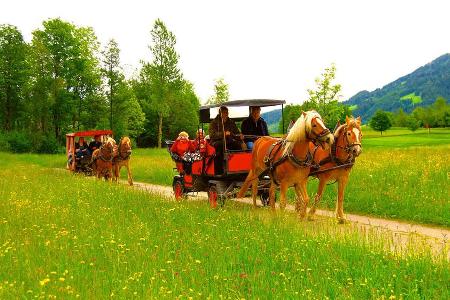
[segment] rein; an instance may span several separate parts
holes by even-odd
[[[107,159],[103,156],[103,151],[101,150],[108,150],[103,144],[100,148],[100,153],[98,157],[99,158],[104,161],[107,162],[112,162],[113,158],[113,149],[109,150],[110,157],[111,158]]]

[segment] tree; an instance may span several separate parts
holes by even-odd
[[[420,122],[411,115],[407,115],[405,119],[405,126],[409,129],[414,132],[415,131],[420,127]]]
[[[426,128],[428,128],[428,133],[430,133],[430,129],[435,126],[436,120],[436,115],[431,107],[417,107],[413,112],[412,114],[415,119],[419,120],[422,125]]]
[[[391,121],[388,115],[385,111],[379,110],[378,110],[371,119],[369,124],[371,128],[372,128],[376,131],[380,131],[382,136],[382,132],[385,131],[391,127],[392,125]]]
[[[0,25],[0,108],[0,124],[3,129],[7,131],[14,129],[20,113],[23,109],[23,99],[25,87],[28,81],[28,66],[26,60],[27,50],[27,46],[20,31],[15,26],[9,25]]]
[[[228,101],[229,99],[229,91],[228,84],[225,83],[223,78],[218,78],[220,79],[217,79],[215,84],[214,87],[215,95],[212,96],[208,99],[207,104],[220,104]]]
[[[152,43],[149,47],[153,55],[153,61],[150,63],[144,63],[141,71],[140,78],[143,86],[148,88],[149,94],[147,93],[144,101],[148,101],[146,107],[150,108],[156,112],[158,120],[158,136],[157,141],[160,148],[162,144],[163,122],[170,112],[170,104],[178,93],[182,85],[182,75],[178,67],[178,62],[179,56],[175,50],[176,39],[174,34],[168,30],[163,22],[157,19],[151,31]]]
[[[103,63],[102,73],[106,80],[107,89],[106,93],[109,104],[110,113],[109,124],[110,129],[114,128],[113,127],[113,107],[115,92],[118,88],[119,84],[124,80],[124,76],[120,73],[120,51],[117,42],[112,38],[102,53],[103,55],[102,63]]]
[[[81,126],[83,112],[87,107],[89,100],[98,98],[100,83],[100,76],[96,54],[98,46],[97,39],[91,28],[79,28],[72,24],[57,18],[43,22],[43,30],[37,30],[33,32],[30,61],[33,74],[30,98],[33,102],[30,106],[36,108],[33,112],[33,119],[31,123],[45,132],[52,129],[56,139],[61,139],[63,131],[77,129]]]
[[[400,108],[394,116],[394,120],[393,124],[396,126],[401,127],[406,127],[407,125],[407,121],[408,115],[404,112],[402,108]]]
[[[315,90],[308,89],[309,98],[306,102],[308,107],[316,110],[321,116],[325,123],[329,128],[334,127],[337,122],[341,118],[344,113],[344,108],[339,102],[339,93],[341,89],[341,85],[332,83],[335,78],[336,69],[334,63],[330,67],[325,69],[325,71],[320,77],[315,80],[317,86]]]

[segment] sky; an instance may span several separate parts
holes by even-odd
[[[290,103],[300,104],[308,98],[307,89],[315,89],[315,81],[333,62],[336,66],[336,82],[342,85],[341,100],[346,100],[360,91],[380,88],[394,80],[411,72],[450,51],[450,24],[448,17],[450,10],[450,1],[440,0],[379,0],[375,1],[353,0],[276,1],[256,0],[172,0],[158,1],[130,0],[126,1],[64,0],[3,0],[0,9],[0,24],[10,24],[18,27],[27,42],[31,41],[33,30],[42,29],[42,21],[58,17],[75,25],[92,27],[103,46],[111,39],[117,40],[121,53],[121,61],[125,72],[130,75],[140,68],[142,60],[151,61],[151,53],[148,47],[151,42],[150,32],[156,19],[160,18],[177,38],[176,49],[180,57],[179,66],[185,79],[193,83],[196,92],[203,104],[213,93],[215,81],[221,77],[229,86],[230,100],[262,98],[269,99],[283,99]]]

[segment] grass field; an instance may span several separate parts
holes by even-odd
[[[392,242],[395,238],[392,234],[371,230],[361,231],[349,224],[335,227],[335,222],[326,219],[314,222],[299,222],[293,214],[272,215],[268,210],[252,210],[249,206],[229,201],[224,209],[210,210],[206,202],[192,201],[182,202],[168,201],[133,189],[125,185],[116,185],[90,179],[52,168],[57,161],[54,156],[46,157],[45,163],[33,156],[11,155],[0,153],[0,299],[60,298],[101,299],[108,298],[171,299],[449,299],[450,265],[444,257],[432,257],[428,249],[412,236],[405,249],[395,249]]]
[[[357,163],[354,167],[346,191],[345,206],[345,212],[364,214],[436,225],[450,226],[450,130],[433,129],[430,135],[427,130],[419,130],[415,133],[402,129],[395,129],[387,131],[382,138],[378,132],[368,131],[363,131],[363,154],[358,158]],[[136,180],[167,185],[171,185],[174,173],[172,169],[174,165],[165,149],[137,149],[133,157],[134,172]],[[335,210],[336,184],[327,187],[320,208]],[[317,188],[317,180],[311,179],[308,189],[312,199]],[[294,193],[290,191],[290,199],[294,200]]]
[[[384,133],[382,138],[378,132],[363,128],[363,151],[352,171],[349,183],[347,187],[344,208],[345,212],[371,215],[376,216],[450,227],[450,129],[432,129],[431,134],[426,130],[422,129],[415,132],[403,129],[392,129]],[[173,170],[174,165],[169,156],[166,149],[135,149],[132,156],[132,170],[135,181],[166,185],[172,185],[172,179],[175,174]],[[27,154],[19,155],[1,154],[6,160],[14,158],[19,161],[50,167],[64,167],[64,157],[60,155],[33,155]],[[336,184],[327,187],[320,208],[335,210]],[[310,198],[314,196],[317,186],[317,180],[311,179],[308,187]],[[289,196],[292,202],[295,194],[290,190]],[[122,178],[126,178],[125,170],[122,169]]]

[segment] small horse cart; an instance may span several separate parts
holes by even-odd
[[[177,175],[173,177],[173,189],[176,200],[180,200],[185,197],[190,193],[202,192],[207,192],[210,206],[214,208],[218,205],[223,206],[226,199],[232,198],[235,194],[235,189],[241,187],[251,169],[252,155],[252,150],[231,150],[226,148],[226,143],[223,144],[223,157],[216,157],[215,153],[199,156],[199,158],[187,164],[173,154],[170,149],[174,141],[165,141],[169,151],[176,164]],[[256,99],[252,100],[241,100],[229,101],[224,103],[201,106],[199,110],[200,123],[199,128],[203,131],[206,126],[214,119],[216,115],[211,113],[218,112],[220,106],[225,106],[230,109],[230,119],[237,123],[238,127],[240,122],[249,116],[250,107],[254,106],[265,107],[281,105],[282,112],[285,100]],[[258,189],[258,194],[263,204],[268,205],[270,180],[267,175],[259,182]],[[223,172],[216,167],[217,159],[223,159],[222,165]],[[254,136],[248,136],[244,135],[244,137],[250,137],[257,138]]]
[[[92,153],[89,153],[81,155],[76,155],[76,138],[85,138],[89,137],[93,138],[97,136],[100,137],[100,142],[104,142],[108,137],[113,135],[113,130],[90,130],[88,131],[83,131],[72,133],[66,134],[66,146],[67,162],[66,169],[67,169],[73,172],[81,172],[87,175],[93,175],[93,170],[91,166],[91,157]]]

